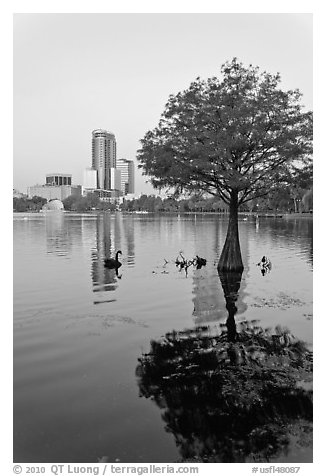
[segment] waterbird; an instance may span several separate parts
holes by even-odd
[[[264,268],[268,268],[270,269],[272,264],[268,257],[267,257],[264,255],[259,263],[257,263],[257,266],[260,266]]]
[[[106,267],[110,269],[117,269],[123,264],[117,259],[119,258],[119,254],[122,254],[121,250],[118,250],[116,253],[115,259],[111,258],[106,258],[104,261],[105,268]]]
[[[207,262],[208,261],[204,258],[202,258],[197,255],[196,256],[196,265],[199,266],[205,266]]]

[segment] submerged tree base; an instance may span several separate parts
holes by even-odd
[[[243,272],[244,268],[241,255],[240,246],[232,241],[227,239],[220,257],[217,268],[219,272],[223,272],[230,273],[230,272],[241,273]]]
[[[229,221],[226,239],[223,248],[219,261],[218,266],[218,271],[227,273],[234,272],[238,272],[242,273],[244,268],[242,260],[240,244],[239,238],[238,223],[238,196],[237,192],[231,193],[229,209]]]

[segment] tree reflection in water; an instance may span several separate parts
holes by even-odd
[[[224,292],[228,314],[226,325],[218,326],[204,326],[168,333],[159,341],[151,341],[150,353],[141,356],[136,372],[141,396],[152,398],[163,412],[162,417],[166,424],[166,430],[173,433],[182,459],[198,458],[203,461],[226,462],[267,461],[285,453],[290,442],[289,425],[299,423],[310,430],[312,417],[312,391],[310,387],[312,370],[312,355],[303,342],[296,339],[285,329],[278,327],[272,332],[257,325],[254,321],[235,324],[236,302],[241,281],[241,274],[222,274],[220,277]],[[306,385],[299,385],[304,380]]]

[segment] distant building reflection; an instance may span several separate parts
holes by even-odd
[[[54,254],[58,256],[67,256],[71,254],[73,246],[79,243],[81,239],[81,221],[76,222],[72,225],[70,221],[66,220],[65,214],[60,211],[56,211],[52,212],[48,212],[45,216],[46,239],[47,253],[50,254]]]
[[[122,278],[123,272],[123,266],[119,270],[106,268],[104,265],[105,258],[114,257],[118,250],[122,250],[122,261],[124,266],[133,266],[135,253],[134,228],[132,221],[125,220],[121,213],[112,214],[106,213],[97,216],[96,225],[96,248],[92,249],[91,254],[91,272],[93,287],[93,292],[97,293],[99,292],[114,291],[118,285],[118,280]],[[107,302],[107,300],[93,302],[96,304],[100,302]]]
[[[129,215],[124,216],[122,221],[124,237],[125,256],[127,267],[135,267],[135,229],[134,218]],[[120,216],[121,218],[121,213]]]

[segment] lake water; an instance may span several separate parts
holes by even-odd
[[[212,326],[225,322],[227,315],[223,291],[216,267],[226,234],[227,217],[213,215],[157,216],[151,215],[47,213],[49,214],[14,214],[14,462],[95,462],[105,457],[106,461],[137,462],[172,462],[180,460],[180,451],[173,432],[167,431],[161,408],[149,398],[142,398],[136,372],[139,358],[150,349],[151,342],[174,330],[179,331],[205,325]],[[285,326],[298,338],[312,346],[312,219],[258,219],[250,218],[246,221],[240,220],[240,237],[244,269],[237,304],[236,322],[246,319],[257,320],[262,327]],[[173,264],[181,249],[185,258],[192,258],[197,254],[207,259],[207,265],[199,269],[189,268],[187,275]],[[117,274],[103,266],[103,260],[120,248],[122,265]],[[257,264],[264,254],[272,261],[272,271],[263,276]]]

